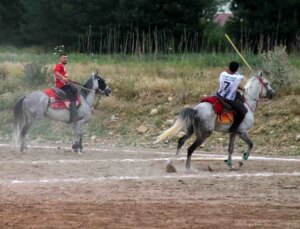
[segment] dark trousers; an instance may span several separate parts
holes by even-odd
[[[65,85],[59,89],[63,90],[66,94],[67,97],[71,102],[75,102],[76,101],[76,97],[78,93],[78,89],[75,86],[71,85],[67,84],[69,85]]]
[[[64,85],[64,86],[59,89],[61,89],[66,93],[67,97],[71,102],[70,107],[70,114],[69,123],[76,121],[77,112],[76,99],[78,91],[78,89],[72,85]]]
[[[244,106],[243,102],[236,98],[235,100],[230,100],[224,99],[225,102],[232,106],[232,109],[236,111],[236,113],[235,117],[234,122],[230,128],[229,130],[230,132],[234,132],[239,126],[243,120],[248,111],[246,107]]]

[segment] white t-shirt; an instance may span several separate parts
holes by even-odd
[[[244,76],[239,74],[240,73],[229,74],[228,72],[224,71],[220,74],[220,81],[219,79],[220,85],[220,87],[218,91],[218,94],[226,99],[231,100],[235,100],[236,96],[236,91],[241,81],[243,80]]]

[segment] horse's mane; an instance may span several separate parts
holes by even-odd
[[[93,76],[91,76],[86,82],[83,86],[84,88],[91,89],[93,88]],[[88,90],[82,89],[81,90],[81,95],[86,99],[89,92]]]
[[[253,76],[247,81],[247,82],[245,86],[245,89],[248,90],[249,90],[252,85],[252,83],[255,79],[257,77]]]

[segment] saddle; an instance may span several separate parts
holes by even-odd
[[[214,110],[217,115],[217,121],[221,124],[232,124],[234,120],[234,117],[236,113],[229,104],[224,101],[222,97],[217,94],[201,99],[200,102],[207,102],[212,104]],[[244,102],[244,97],[239,93],[237,93],[237,98],[243,102]]]
[[[52,87],[54,88],[48,88],[44,90],[44,93],[48,95],[49,99],[49,106],[53,109],[70,109],[70,104],[71,102],[67,97],[66,93],[62,90],[56,87]],[[80,96],[78,93],[76,100],[76,104],[78,108],[79,107],[81,103]]]

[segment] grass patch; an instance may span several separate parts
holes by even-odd
[[[151,145],[155,136],[171,125],[170,121],[175,120],[181,109],[185,106],[193,106],[197,104],[199,99],[216,91],[219,86],[218,80],[220,72],[227,66],[228,62],[234,59],[242,62],[236,54],[232,53],[220,54],[212,53],[172,55],[154,55],[136,56],[114,55],[95,55],[91,56],[71,53],[69,57],[69,62],[66,67],[71,78],[79,82],[85,82],[93,70],[98,69],[112,90],[113,96],[109,97],[102,97],[98,106],[93,112],[90,122],[84,128],[85,137],[96,136],[100,138],[112,139],[111,133],[116,134],[112,140],[123,144]],[[3,69],[4,79],[0,87],[0,125],[1,131],[0,135],[11,136],[12,108],[17,99],[22,95],[33,90],[41,90],[54,84],[51,71],[58,57],[50,53],[27,53],[16,50],[10,51],[0,49],[0,70]],[[250,133],[256,147],[277,147],[279,152],[291,153],[291,149],[287,149],[288,145],[300,147],[299,143],[294,139],[300,130],[298,118],[300,114],[298,96],[284,96],[271,102],[260,103],[255,118],[255,125]],[[71,125],[67,125],[45,119],[35,124],[29,134],[29,139],[42,139],[52,141],[71,141],[74,137],[74,131]],[[33,62],[40,59],[50,71],[45,82],[41,82],[34,86],[25,84],[23,76],[25,64]],[[214,151],[218,147],[223,147],[226,153],[228,140],[224,135],[215,134],[206,142],[204,150]],[[261,57],[246,52],[244,55],[252,67],[260,67],[262,62]],[[299,76],[300,62],[296,56],[289,56],[290,64],[294,66]],[[136,133],[137,128],[142,124],[149,128],[145,134]],[[243,63],[240,70],[249,78],[249,71]],[[300,95],[300,83],[298,80],[293,86],[298,89]],[[157,115],[150,115],[150,111],[154,109],[158,110]],[[297,150],[292,149],[294,155],[300,154]],[[240,147],[244,148],[243,143],[239,143]],[[168,148],[172,145],[162,144]],[[175,148],[176,143],[171,141]],[[111,120],[113,115],[116,120]],[[84,138],[86,143],[88,138]]]

